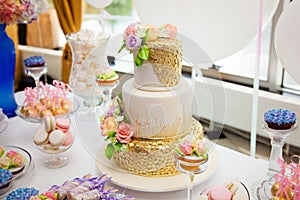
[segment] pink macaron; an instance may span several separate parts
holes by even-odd
[[[62,132],[67,132],[69,130],[70,126],[70,120],[66,117],[60,117],[56,119],[56,129],[59,130],[64,131]]]
[[[213,186],[208,193],[208,199],[211,200],[231,200],[231,198],[232,196],[230,191],[224,186]]]
[[[61,145],[65,146],[68,146],[72,144],[74,139],[74,138],[73,134],[69,131],[65,132],[64,131],[65,137],[66,135],[64,143]]]

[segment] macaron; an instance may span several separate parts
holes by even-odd
[[[211,200],[231,200],[232,195],[231,194],[229,190],[224,186],[213,186],[208,193],[208,199]]]
[[[54,117],[55,116],[47,116],[45,119],[45,128],[47,132],[51,132],[51,131],[55,130],[56,125],[56,121]]]
[[[61,145],[65,146],[68,146],[72,144],[74,139],[74,137],[72,133],[68,131],[64,133],[66,137],[65,142]]]
[[[54,146],[58,146],[62,145],[65,141],[66,137],[64,133],[60,130],[56,130],[52,131],[49,135],[49,140],[50,144]]]
[[[33,140],[35,144],[40,145],[46,143],[48,138],[48,134],[44,128],[39,128],[39,130],[38,128],[34,134],[33,139]]]
[[[59,130],[63,131],[64,132],[68,131],[70,127],[70,120],[66,117],[59,117],[61,118],[56,118],[56,129]]]
[[[230,191],[232,196],[237,192],[238,188],[238,186],[234,183],[232,183],[234,182],[230,180],[226,182],[223,184],[227,189],[228,187],[229,192]]]

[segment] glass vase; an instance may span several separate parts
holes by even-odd
[[[5,28],[6,30],[6,24],[0,24],[0,39],[1,43],[0,48],[1,74],[0,83],[0,92],[1,96],[0,101],[0,106],[3,110],[3,111],[8,117],[12,117],[16,116],[15,110],[17,109],[17,106],[14,95],[14,79],[15,69],[16,57],[15,48],[14,44],[12,40],[7,34]]]
[[[97,73],[103,68],[107,67],[108,65],[107,57],[105,52],[108,40],[109,40],[110,36],[109,34],[101,33],[101,37],[97,37],[89,38],[79,37],[78,33],[77,33],[67,35],[67,40],[71,48],[72,52],[72,68],[69,80],[69,84],[72,88],[72,92],[83,99],[83,105],[87,107],[93,107],[98,106],[101,102],[101,92],[98,87],[95,81],[95,77]]]

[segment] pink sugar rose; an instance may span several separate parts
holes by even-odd
[[[6,153],[6,156],[11,159],[14,157],[18,155],[18,153],[12,150],[10,150],[10,151]]]
[[[178,147],[182,153],[183,153],[187,156],[191,155],[191,153],[193,149],[194,148],[192,144],[186,141],[184,142],[179,144]]]
[[[46,192],[41,195],[44,196],[48,199],[45,200],[56,200],[57,199],[54,192]]]
[[[23,166],[24,162],[24,160],[22,156],[21,155],[18,155],[14,156],[12,159],[11,157],[11,161],[12,163],[17,165],[18,166]]]
[[[118,128],[116,132],[116,137],[120,143],[125,143],[125,144],[130,142],[131,140],[131,138],[134,134],[134,130],[132,126],[126,123],[122,122],[123,123],[120,123]]]
[[[176,37],[177,32],[177,28],[174,26],[170,24],[166,24],[165,27],[166,30],[168,34],[171,39],[175,39]]]
[[[124,38],[126,38],[130,36],[131,35],[136,35],[137,30],[135,26],[133,26],[129,25],[126,29],[124,33]]]

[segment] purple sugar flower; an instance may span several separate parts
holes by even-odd
[[[126,39],[126,45],[129,50],[134,50],[140,47],[142,42],[141,38],[138,37],[132,34],[130,34]]]

